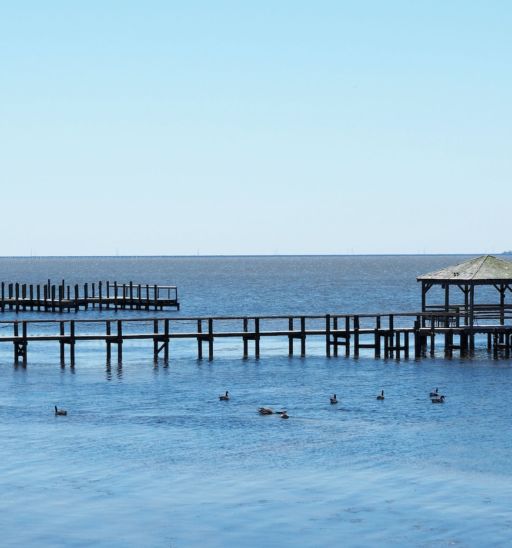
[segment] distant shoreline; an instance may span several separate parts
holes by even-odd
[[[322,257],[412,257],[457,256],[466,257],[470,256],[493,255],[501,256],[506,255],[512,255],[512,252],[506,252],[484,253],[480,252],[464,253],[457,253],[377,253],[323,254],[319,253],[305,254],[212,254],[198,255],[194,254],[186,255],[12,255],[0,256],[0,260],[5,259],[132,259],[179,258],[188,259],[195,258],[199,259],[204,258],[265,258]]]

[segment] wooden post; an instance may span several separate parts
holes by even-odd
[[[126,285],[127,284],[123,283],[122,288],[122,303],[121,307],[123,310],[126,309],[126,294],[127,292]]]
[[[12,303],[13,295],[13,285],[11,282],[8,287],[9,303],[9,310],[13,311],[13,301]]]
[[[64,288],[61,286],[59,286],[58,289],[58,308],[59,312],[62,312],[62,301],[64,297]]]
[[[464,332],[460,332],[460,338],[459,336],[460,344],[460,356],[462,357],[466,357],[468,353],[468,341],[467,334]],[[490,336],[489,338],[489,352],[490,350]]]
[[[130,305],[130,309],[133,309],[134,302],[133,295],[133,281],[130,281],[129,284],[129,293]]]
[[[70,335],[69,339],[70,353],[70,366],[74,368],[75,362],[75,321],[71,319],[70,324]]]
[[[13,322],[13,333],[15,340],[13,341],[14,353],[14,359],[16,366],[19,362],[19,353],[18,348],[19,340],[18,342],[19,333],[19,329],[18,322],[17,320]]]
[[[106,345],[107,359],[107,363],[110,363],[111,359],[111,342],[110,338],[111,334],[111,322],[107,320],[106,323]]]
[[[154,310],[158,310],[158,287],[155,283],[154,288]]]
[[[155,363],[158,359],[158,347],[159,339],[158,341],[159,322],[156,318],[153,322],[153,331],[154,335],[153,339],[154,359]]]
[[[164,354],[164,361],[168,363],[169,357],[169,348],[170,344],[169,329],[169,319],[165,319],[164,322],[164,335],[165,339]]]
[[[146,310],[149,310],[150,308],[150,289],[149,284],[146,284]]]
[[[213,354],[214,356],[213,347],[213,340],[214,342],[213,333],[213,320],[212,318],[208,318],[208,335],[209,361],[213,360]]]
[[[101,311],[103,307],[102,296],[102,281],[99,281],[98,284],[98,295],[99,307],[100,311]]]
[[[505,299],[506,287],[504,284],[500,284],[500,290],[499,288],[500,296],[500,325],[504,325],[505,321]]]
[[[95,284],[93,281],[91,285],[92,293],[92,307],[94,310],[95,306],[95,288]]]
[[[357,357],[359,356],[359,328],[360,330],[359,315],[358,317],[357,315],[353,317],[354,331],[354,356]]]
[[[450,296],[449,287],[450,287],[448,283],[444,283],[445,294],[445,298],[444,309],[446,314],[445,319],[444,325],[445,327],[449,327],[449,319],[448,315],[449,311],[449,294]]]
[[[41,291],[39,283],[36,287],[37,308],[38,311],[40,311],[41,307]]]
[[[294,335],[289,333],[288,338],[288,354],[289,356],[293,356],[294,350]],[[289,332],[295,331],[294,330],[294,322],[293,317],[289,317],[288,320],[288,328]]]
[[[15,299],[16,313],[20,312],[19,311],[19,297],[20,299],[19,290],[19,283],[16,283],[15,286]]]
[[[1,282],[1,311],[4,312],[5,308],[5,282]]]
[[[421,281],[421,309],[422,313],[425,313],[426,309],[426,292],[427,294],[426,286],[427,288],[425,281]],[[424,328],[425,326],[425,320],[423,315],[421,319],[422,325]]]
[[[400,331],[397,329],[395,332],[395,357],[398,361],[400,358]]]
[[[22,325],[22,360],[24,365],[26,365],[27,361],[27,349],[28,345],[27,336],[27,322],[23,320]]]
[[[469,305],[470,309],[470,324],[471,330],[469,336],[469,349],[471,356],[474,352],[474,335],[473,331],[474,323],[474,291],[475,287],[472,283],[470,286],[470,301]]]
[[[380,358],[381,354],[381,339],[380,335],[381,323],[381,316],[379,315],[377,316],[376,317],[376,324],[374,336],[374,344],[375,348],[374,353],[375,358]]]
[[[449,331],[445,332],[444,341],[444,353],[446,358],[451,358],[453,354],[453,349],[452,344],[453,340],[453,333],[450,329]]]
[[[106,308],[109,309],[110,309],[110,281],[107,280],[106,283]]]
[[[30,309],[32,312],[34,309],[34,287],[32,283],[31,285],[30,283],[29,290]]]
[[[300,320],[301,338],[301,357],[304,357],[306,354],[306,344],[305,323],[305,317],[301,316]]]
[[[84,309],[87,310],[88,308],[88,285],[86,282],[84,285]]]
[[[56,290],[56,286],[54,283],[51,287],[51,307],[53,312],[55,312],[56,308],[56,301],[57,295]]]
[[[256,359],[260,359],[260,321],[259,317],[254,319],[255,329],[255,355]]]
[[[141,310],[142,308],[142,299],[141,284],[138,284],[138,309]]]
[[[409,357],[409,331],[404,331],[404,355],[405,359],[408,359]]]
[[[331,318],[329,314],[327,314],[325,320],[325,333],[326,343],[325,341],[326,347],[326,356],[329,357],[331,356]]]
[[[346,316],[345,319],[345,353],[346,357],[350,356],[350,340],[351,336],[350,329],[350,316]]]
[[[247,359],[248,357],[248,340],[247,336],[248,328],[248,318],[244,316],[243,321],[243,333],[244,331],[243,340],[243,359]]]
[[[389,342],[388,347],[389,357],[393,357],[395,356],[394,351],[394,346],[393,342],[394,336],[394,315],[389,315]]]
[[[65,363],[65,343],[64,339],[65,335],[65,325],[63,321],[59,321],[60,327],[60,339],[59,343],[60,349],[60,361],[61,367],[64,367]]]
[[[123,333],[122,326],[122,321],[118,319],[117,324],[117,349],[118,363],[122,363],[122,354],[123,338],[122,331]]]
[[[118,309],[118,292],[117,281],[114,281],[114,308],[116,312]]]
[[[79,310],[79,288],[78,284],[75,284],[74,289],[74,304],[75,312],[78,312]]]
[[[67,289],[67,301],[68,305],[67,310],[68,308],[68,313],[70,312],[71,308],[71,296],[70,287],[68,284]]]
[[[203,349],[202,328],[202,320],[198,318],[197,323],[197,345],[198,359],[201,360],[203,359]]]
[[[338,355],[338,332],[337,334],[338,328],[338,318],[336,315],[333,320],[333,329],[337,333],[333,334],[333,345],[334,343],[333,352],[334,356],[337,357]]]

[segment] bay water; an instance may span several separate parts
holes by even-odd
[[[60,368],[58,344],[30,344],[27,367],[13,365],[12,345],[0,345],[0,545],[5,546],[153,546],[157,547],[292,546],[508,546],[512,539],[511,360],[492,360],[480,346],[472,359],[445,359],[442,355],[416,360],[375,360],[369,351],[357,358],[326,358],[324,341],[308,341],[307,357],[287,357],[287,341],[262,340],[260,359],[242,360],[241,341],[215,342],[215,360],[197,361],[194,341],[172,341],[170,363],[153,363],[152,342],[125,342],[122,366],[106,364],[104,344],[78,342],[75,368]],[[468,259],[463,256],[323,256],[315,257],[224,257],[0,258],[0,279],[25,283],[110,281],[178,285],[181,310],[162,312],[96,310],[58,314],[25,312],[19,318],[90,318],[164,316],[357,313],[419,310],[421,296],[415,276]],[[288,409],[290,420],[258,416],[258,406]],[[427,394],[436,386],[447,396],[445,405],[432,405]],[[53,405],[68,409],[68,417],[54,417]],[[232,398],[221,403],[218,396],[228,389]],[[387,399],[378,402],[374,396],[384,388]],[[336,406],[328,402],[333,392],[341,402]],[[5,312],[0,319],[14,319],[13,312]]]

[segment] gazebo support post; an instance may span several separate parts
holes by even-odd
[[[469,306],[469,289],[468,285],[465,285],[463,290],[464,294],[465,314],[465,319],[464,317],[465,325],[467,326],[469,322],[468,310]]]
[[[444,323],[445,327],[449,327],[449,319],[448,314],[450,306],[449,302],[450,298],[450,293],[449,288],[450,286],[448,283],[444,284],[445,296],[444,309],[446,314]]]

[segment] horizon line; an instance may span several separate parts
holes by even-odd
[[[485,252],[446,252],[438,253],[434,252],[422,253],[395,253],[391,252],[385,253],[281,253],[241,254],[179,254],[175,255],[165,254],[135,255],[137,254],[123,255],[0,255],[0,259],[88,259],[92,258],[109,259],[152,258],[249,258],[262,257],[266,258],[273,257],[375,257],[380,256],[384,257],[399,256],[467,256],[476,255],[476,256],[493,254],[496,255],[510,255],[512,253],[507,251],[493,253]]]

